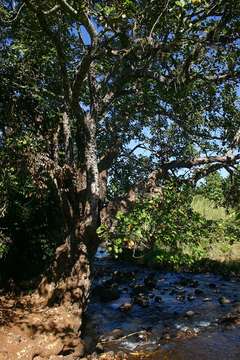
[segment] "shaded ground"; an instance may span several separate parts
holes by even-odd
[[[71,331],[74,320],[73,314],[66,313],[65,309],[58,307],[48,308],[38,301],[37,295],[26,295],[17,297],[4,295],[0,299],[0,360],[14,360],[18,359],[25,360],[61,359],[64,354],[69,356],[65,358],[71,360],[79,357],[84,351],[83,345],[74,337]]]

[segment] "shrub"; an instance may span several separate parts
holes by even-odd
[[[196,192],[190,186],[184,185],[180,186],[170,183],[163,187],[163,196],[150,198],[146,197],[138,199],[134,207],[128,213],[118,212],[116,218],[116,224],[113,228],[109,229],[106,225],[102,225],[98,230],[98,234],[102,240],[107,242],[109,251],[117,258],[121,253],[126,253],[127,249],[131,251],[133,257],[143,256],[147,261],[161,263],[169,264],[174,267],[190,266],[202,259],[208,257],[208,252],[214,248],[214,244],[222,243],[223,248],[229,250],[229,245],[240,240],[240,227],[239,219],[233,211],[227,214],[226,210],[222,207],[218,209],[213,202],[200,196],[195,196]]]
[[[127,248],[132,250],[134,257],[137,254],[152,254],[156,261],[166,261],[176,263],[185,256],[185,261],[189,262],[197,259],[203,256],[204,250],[201,244],[201,240],[208,235],[209,230],[212,226],[212,222],[206,219],[199,214],[193,211],[191,204],[193,193],[192,189],[186,185],[179,187],[173,184],[169,184],[163,188],[163,198],[157,197],[139,199],[132,210],[127,213],[119,212],[116,217],[117,221],[116,227],[111,230],[103,226],[99,229],[98,233],[103,240],[107,240],[109,251],[117,256]]]

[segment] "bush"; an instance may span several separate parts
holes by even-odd
[[[173,184],[169,184],[163,188],[163,198],[157,197],[139,199],[132,210],[127,213],[119,212],[116,217],[117,221],[116,227],[112,230],[102,226],[98,232],[100,236],[103,240],[107,240],[109,251],[117,256],[126,249],[131,249],[134,256],[148,252],[148,257],[152,256],[155,261],[164,262],[164,261],[176,263],[180,261],[191,262],[202,257],[205,250],[202,245],[202,240],[208,236],[209,232],[213,225],[212,222],[206,219],[199,214],[193,211],[191,204],[193,193],[192,189],[186,185],[178,187]]]
[[[125,254],[129,249],[134,257],[143,256],[147,261],[168,264],[176,268],[186,266],[190,266],[202,259],[208,257],[208,253],[216,242],[222,242],[224,248],[240,239],[240,225],[235,213],[227,214],[224,208],[218,209],[212,202],[207,199],[195,197],[195,190],[186,185],[178,186],[170,183],[163,188],[163,197],[146,198],[138,199],[132,210],[126,213],[118,212],[116,218],[116,225],[110,229],[104,224],[99,228],[98,233],[101,239],[107,242],[109,251],[117,258],[121,253]]]
[[[61,235],[63,231],[63,223],[57,195],[51,180],[46,175],[45,178],[39,176],[41,182],[37,183],[33,178],[26,164],[24,157],[16,151],[15,146],[10,153],[5,152],[1,148],[1,153],[4,164],[0,172],[0,229],[4,229],[0,233],[0,270],[6,277],[21,278],[25,278],[37,275],[46,268],[51,261],[56,247],[62,239]]]

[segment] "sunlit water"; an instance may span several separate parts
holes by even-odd
[[[87,332],[101,340],[107,350],[122,350],[129,353],[143,352],[152,356],[148,359],[161,359],[164,352],[165,359],[202,359],[204,354],[204,360],[221,359],[240,359],[240,329],[237,324],[229,322],[226,327],[222,319],[232,312],[240,301],[240,282],[234,279],[229,279],[209,273],[203,274],[180,273],[155,271],[142,267],[122,262],[115,262],[109,258],[104,249],[99,249],[96,259],[96,274],[94,282],[94,290],[88,310],[88,325]],[[106,284],[111,285],[119,291],[119,298],[107,301],[102,301],[102,287]],[[144,307],[135,303],[129,311],[121,311],[120,306],[126,303],[132,304],[139,286],[147,303]],[[111,332],[115,329],[122,329],[122,334],[119,340],[111,338]],[[153,279],[153,286],[146,286],[146,282],[148,278]],[[230,302],[222,305],[221,302]]]

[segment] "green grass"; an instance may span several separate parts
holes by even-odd
[[[205,198],[201,195],[195,195],[193,199],[191,206],[194,211],[200,214],[208,220],[223,220],[227,219],[229,215],[227,213],[225,208],[223,207],[216,207],[213,201],[208,200],[210,199]]]

